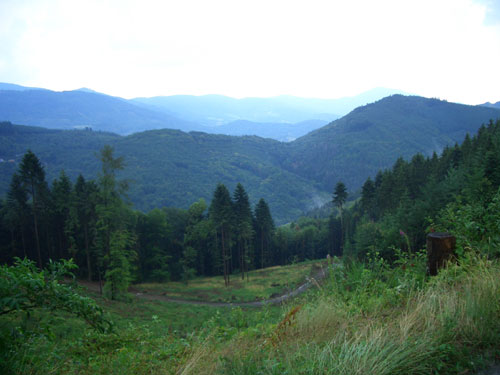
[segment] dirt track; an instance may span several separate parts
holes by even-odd
[[[299,295],[303,293],[313,285],[318,285],[326,276],[328,269],[323,268],[317,272],[304,283],[294,290],[277,297],[265,300],[246,302],[237,302],[231,303],[221,302],[201,301],[172,298],[164,295],[151,293],[142,293],[138,291],[132,286],[129,290],[135,297],[148,300],[154,300],[189,305],[202,305],[218,307],[260,307],[271,304],[280,304],[287,300]],[[90,282],[81,280],[79,284],[94,292],[99,292],[99,284],[96,282]]]

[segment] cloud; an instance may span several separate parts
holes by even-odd
[[[500,25],[500,2],[497,0],[476,0],[477,2],[478,3],[485,7],[485,16],[484,21],[485,25],[491,26],[492,25]]]
[[[103,92],[126,97],[177,94],[196,94],[219,93],[234,96],[270,96],[282,94],[323,97],[336,97],[356,94],[377,86],[396,88],[409,92],[473,104],[500,99],[495,97],[500,80],[496,70],[500,63],[500,34],[498,29],[484,24],[499,6],[488,0],[422,0],[418,1],[386,0],[372,1],[298,0],[244,0],[122,1],[4,0],[0,3],[0,80],[60,90],[85,86]]]

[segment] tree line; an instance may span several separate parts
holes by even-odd
[[[196,276],[224,275],[225,285],[230,285],[232,274],[247,280],[250,270],[324,256],[333,249],[328,244],[332,236],[329,226],[311,219],[303,219],[277,229],[267,203],[261,198],[252,210],[248,194],[240,183],[231,195],[225,184],[218,184],[215,188],[210,206],[202,198],[187,209],[169,207],[157,208],[145,213],[133,209],[127,200],[128,182],[117,178],[118,172],[124,168],[124,159],[113,155],[113,147],[105,146],[98,155],[101,165],[100,173],[95,180],[87,180],[81,174],[73,184],[64,171],[49,185],[46,180],[44,166],[33,152],[27,151],[12,178],[6,198],[0,202],[0,243],[2,263],[12,263],[15,257],[33,259],[41,269],[51,260],[73,259],[78,266],[78,277],[98,282],[109,297],[118,298],[132,282],[182,280],[186,282]]]
[[[368,178],[362,186],[361,197],[343,215],[343,235],[345,239],[345,254],[362,259],[371,253],[377,252],[388,260],[394,259],[395,249],[414,252],[425,247],[427,233],[434,231],[450,231],[458,237],[468,231],[468,238],[477,238],[477,244],[489,243],[491,256],[494,252],[495,245],[500,245],[500,233],[498,225],[500,212],[492,209],[499,197],[500,177],[500,120],[481,126],[475,136],[466,135],[462,144],[446,147],[439,156],[435,151],[431,157],[425,157],[421,154],[416,154],[409,162],[400,157],[391,168],[378,172],[374,178]]]

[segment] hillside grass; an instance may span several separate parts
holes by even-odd
[[[375,254],[367,263],[345,262],[344,267],[333,266],[326,281],[285,305],[243,309],[239,308],[184,305],[133,298],[128,302],[107,301],[95,294],[91,294],[109,313],[115,323],[115,331],[110,334],[96,333],[69,315],[39,311],[28,319],[20,314],[16,319],[0,317],[0,329],[4,366],[10,366],[11,373],[38,374],[346,374],[472,374],[500,354],[498,343],[500,336],[500,263],[476,255],[463,258],[459,265],[453,263],[436,277],[430,278],[425,275],[425,256],[421,254],[399,254],[398,262],[390,266]],[[28,323],[31,329],[22,329]]]
[[[322,261],[308,261],[290,265],[270,267],[249,272],[248,278],[242,280],[240,274],[231,275],[229,287],[224,287],[224,281],[223,276],[196,278],[188,282],[146,283],[133,285],[133,290],[142,293],[160,294],[172,298],[199,301],[224,302],[248,302],[269,299],[284,294],[305,282],[307,277],[312,276],[321,270]]]
[[[195,351],[180,373],[185,374],[377,374],[470,374],[485,366],[500,353],[498,342],[500,335],[500,263],[472,256],[458,265],[452,265],[437,277],[427,280],[424,273],[425,263],[420,259],[408,259],[395,269],[389,269],[381,260],[369,265],[355,264],[332,270],[331,280],[318,291],[310,293],[307,300],[298,301],[288,307],[289,311],[270,333],[257,340],[241,336],[224,343],[215,341]]]

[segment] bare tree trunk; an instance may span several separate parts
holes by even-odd
[[[42,267],[42,260],[40,246],[38,228],[38,222],[36,213],[36,209],[33,209],[34,224],[34,228],[35,234],[36,244],[38,259],[38,265],[41,270]]]
[[[98,263],[97,265],[98,276],[99,284],[99,290],[101,296],[103,293],[102,281],[100,267]]]
[[[14,235],[14,231],[11,227],[10,229],[11,237],[11,245],[13,254],[17,253],[16,252],[15,239]]]
[[[21,235],[23,251],[24,257],[27,258],[26,246],[25,241],[24,231],[23,230],[21,226]]]
[[[264,268],[264,236],[262,228],[261,231],[261,268]]]
[[[86,224],[84,227],[84,234],[85,244],[86,256],[88,272],[88,281],[92,281],[92,273],[91,264],[90,253],[88,235],[88,228]]]
[[[227,261],[225,251],[224,231],[223,225],[221,228],[221,244],[222,252],[223,268],[225,285],[227,288],[228,284],[228,276]]]
[[[239,241],[239,245],[238,248],[239,252],[240,270],[242,280],[244,280],[244,272],[245,274],[244,265],[244,246],[243,246],[241,241]]]

